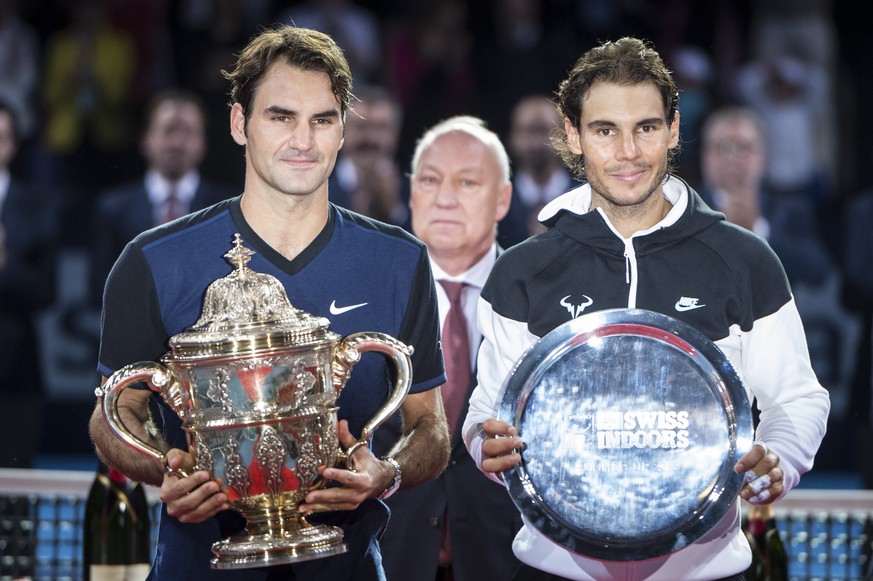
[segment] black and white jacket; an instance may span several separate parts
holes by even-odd
[[[756,438],[780,455],[786,493],[797,485],[801,474],[809,470],[825,432],[829,405],[828,393],[819,383],[811,367],[804,331],[781,263],[765,241],[750,232],[725,221],[723,215],[710,209],[684,181],[671,175],[662,188],[673,209],[656,226],[623,239],[601,210],[590,212],[591,190],[586,184],[547,204],[538,217],[550,230],[508,250],[498,260],[481,295],[477,318],[483,338],[478,361],[478,386],[472,395],[463,433],[472,456],[481,467],[481,441],[477,436],[479,423],[496,416],[500,388],[515,363],[541,337],[559,325],[583,313],[612,308],[638,308],[664,313],[693,326],[714,341],[729,358],[761,412]],[[515,538],[514,550],[523,562],[564,577],[589,580],[636,579],[677,581],[715,579],[743,571],[751,560],[749,548],[741,532],[738,505],[697,542],[671,555],[646,561],[625,563],[592,560],[562,549],[527,523]]]

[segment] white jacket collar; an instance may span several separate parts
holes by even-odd
[[[538,221],[544,223],[553,218],[563,209],[579,215],[589,212],[591,207],[591,185],[587,183],[562,195],[548,203],[538,214]],[[682,215],[688,206],[689,194],[684,182],[669,174],[663,186],[663,195],[674,206],[657,227],[664,227],[674,224]]]

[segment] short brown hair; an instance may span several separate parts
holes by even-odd
[[[631,37],[624,37],[616,41],[604,43],[588,51],[577,60],[567,79],[562,82],[555,94],[558,111],[562,117],[566,119],[578,130],[580,123],[584,98],[595,84],[601,82],[631,86],[649,83],[654,85],[662,95],[667,122],[672,124],[678,109],[678,91],[671,74],[658,53],[645,41]],[[553,145],[570,171],[580,180],[585,180],[584,158],[569,150],[566,133],[562,123],[553,139]],[[677,148],[671,151],[670,160],[677,152]]]
[[[330,36],[315,30],[286,25],[266,29],[255,36],[239,54],[234,67],[231,71],[222,71],[223,76],[231,82],[230,104],[241,103],[247,121],[251,114],[251,104],[254,98],[254,94],[269,68],[281,58],[286,64],[303,71],[317,71],[326,73],[330,79],[332,90],[339,102],[343,116],[352,100],[352,78],[349,65],[341,49]]]

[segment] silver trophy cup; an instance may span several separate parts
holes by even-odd
[[[169,339],[170,351],[157,362],[139,362],[118,369],[96,393],[103,398],[103,413],[111,429],[127,445],[167,466],[165,453],[132,434],[120,419],[116,400],[123,389],[140,382],[157,392],[181,419],[197,469],[207,470],[222,482],[232,508],[240,512],[247,521],[245,534],[214,543],[212,569],[236,569],[293,563],[345,552],[341,528],[310,524],[297,509],[308,492],[326,486],[317,467],[345,465],[353,470],[352,455],[357,448],[367,445],[373,431],[399,408],[411,385],[411,348],[385,333],[363,332],[342,337],[328,330],[329,321],[293,308],[280,282],[272,276],[254,272],[246,266],[253,252],[244,247],[238,233],[233,248],[225,256],[234,267],[229,275],[213,282],[207,290],[200,319],[188,330]],[[368,351],[382,352],[393,362],[397,376],[388,399],[364,427],[359,439],[344,453],[338,444],[336,401],[360,355]]]

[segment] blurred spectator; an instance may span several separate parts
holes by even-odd
[[[43,147],[54,162],[55,172],[53,185],[64,190],[64,226],[70,228],[62,234],[66,242],[86,243],[93,201],[100,189],[123,178],[133,170],[131,159],[134,110],[131,99],[136,61],[134,46],[127,34],[112,25],[106,16],[104,2],[100,0],[82,0],[69,4],[72,19],[69,25],[52,34],[47,40],[42,91],[45,116]]]
[[[169,25],[169,0],[107,0],[106,7],[108,17],[114,25],[127,34],[133,44],[137,62],[131,94],[138,113],[145,106],[149,98],[158,90],[172,85],[175,72]]]
[[[382,81],[380,70],[383,58],[382,41],[382,33],[379,22],[374,13],[350,0],[306,0],[278,13],[280,22],[306,28],[318,30],[331,36],[343,50],[356,83],[369,83]]]
[[[418,12],[408,21],[389,31],[386,51],[388,70],[388,88],[399,100],[404,112],[404,117],[398,149],[400,159],[410,159],[417,139],[423,129],[454,115],[475,113],[477,100],[475,76],[471,59],[473,39],[468,26],[468,6],[463,0],[429,0],[417,6]]]
[[[482,111],[487,117],[490,127],[500,135],[506,135],[513,106],[524,96],[531,93],[550,93],[555,90],[578,55],[576,48],[577,39],[561,34],[562,27],[546,25],[544,0],[492,0],[487,3],[490,9],[486,22],[490,24],[476,37],[473,55],[477,86],[484,104]]]
[[[752,28],[754,47],[759,54],[772,52],[789,44],[806,44],[810,55],[816,54],[822,65],[836,58],[836,33],[832,19],[834,0],[758,0],[753,3]]]
[[[372,218],[402,226],[407,225],[409,214],[407,205],[409,192],[396,158],[400,130],[402,122],[402,111],[396,99],[384,87],[367,86],[354,90],[359,102],[346,116],[344,145],[340,151],[335,170],[330,176],[329,189],[330,201]]]
[[[267,14],[272,14],[265,6],[266,0],[182,0],[172,3],[170,15],[174,52],[177,62],[177,86],[194,91],[203,97],[207,119],[226,119],[228,112],[227,87],[218,71],[230,69],[235,60],[234,56],[257,30],[258,25],[262,26],[269,22]],[[220,123],[211,123],[207,129],[207,139],[210,144],[209,156],[204,162],[203,173],[226,183],[242,184],[244,173],[244,160],[239,154],[238,147],[233,141],[226,138],[226,127]]]
[[[498,241],[502,247],[507,248],[545,229],[537,220],[537,215],[544,205],[560,195],[580,185],[570,174],[551,145],[550,135],[560,120],[555,106],[544,93],[526,96],[516,103],[512,111],[508,142],[510,157],[513,163],[513,197],[509,212],[499,226]]]
[[[100,195],[95,223],[100,225],[95,230],[92,269],[95,306],[99,306],[106,277],[126,244],[138,234],[150,228],[241,193],[227,186],[204,180],[198,171],[206,153],[206,120],[202,103],[197,95],[183,90],[168,89],[155,96],[146,113],[146,124],[139,147],[147,165],[144,177],[111,188]]]
[[[701,47],[686,45],[675,49],[670,56],[668,64],[673,70],[675,79],[680,92],[679,107],[681,118],[681,146],[677,159],[677,164],[686,180],[692,183],[700,182],[700,145],[701,125],[713,106],[713,93],[714,69],[709,55]]]
[[[863,42],[853,41],[845,26],[840,26],[839,35],[835,18],[836,1],[830,0],[760,0],[750,3],[749,34],[752,53],[762,63],[781,63],[774,68],[795,69],[779,74],[789,77],[796,75],[796,81],[783,81],[785,85],[795,85],[792,96],[784,99],[794,105],[793,109],[786,104],[765,114],[777,113],[773,118],[765,118],[765,122],[785,127],[772,137],[774,144],[785,148],[783,176],[795,170],[797,185],[802,186],[801,180],[812,171],[812,195],[817,207],[817,217],[826,243],[833,252],[840,244],[840,197],[859,188],[853,177],[855,166],[865,149],[855,149],[853,127],[865,127],[857,107],[863,108],[868,93],[862,91],[859,104],[847,88],[865,83],[863,71],[845,75],[844,66],[845,58],[839,55],[840,41],[855,54],[864,52]],[[813,166],[796,154],[808,155],[807,150],[813,153]],[[794,144],[791,140],[808,137],[811,131],[811,143]],[[799,173],[791,164],[807,169]]]
[[[810,198],[767,190],[763,179],[768,151],[759,117],[749,107],[728,107],[715,110],[707,119],[703,127],[701,156],[703,185],[698,191],[713,208],[724,213],[729,221],[755,232],[766,239],[783,264],[804,326],[812,364],[821,382],[829,391],[832,405],[827,436],[823,445],[826,450],[834,444],[837,450],[844,448],[845,415],[848,409],[849,379],[858,332],[857,320],[843,308],[840,300],[841,274],[820,236],[815,209]],[[825,453],[816,463],[825,467],[829,459],[838,456]]]
[[[835,1],[831,0],[757,0],[750,4],[750,32],[753,54],[761,57],[789,52],[795,54],[803,61],[814,65],[823,71],[828,78],[828,85],[834,86],[839,46],[837,29],[833,14]],[[829,95],[833,97],[833,91],[829,89]]]
[[[832,186],[827,164],[818,145],[832,134],[833,117],[828,115],[829,99],[828,80],[823,70],[813,63],[804,61],[795,55],[785,52],[764,56],[746,65],[738,75],[738,96],[757,112],[763,124],[767,153],[765,177],[769,188],[775,192],[806,198],[819,205],[823,202]]]
[[[54,235],[56,224],[52,199],[35,191],[10,173],[9,166],[17,150],[18,136],[14,109],[8,104],[0,103],[0,408],[7,419],[0,424],[0,467],[30,468],[39,443],[42,396],[44,392],[40,344],[38,340],[36,316],[53,301],[55,289],[55,263],[56,249]]]
[[[864,487],[873,490],[873,456],[865,443],[873,442],[873,226],[873,190],[867,190],[852,198],[846,203],[843,219],[844,228],[843,263],[845,282],[843,293],[844,305],[859,315],[861,327],[852,379],[851,422],[855,430],[856,456]]]
[[[764,237],[779,256],[792,283],[822,284],[834,268],[834,263],[820,240],[812,202],[808,199],[768,190],[764,177],[769,152],[759,116],[748,107],[728,107],[714,110],[704,123],[701,141],[701,165],[702,187],[698,188],[705,200],[715,209],[724,213],[728,220]]]
[[[36,113],[34,100],[40,72],[39,47],[35,31],[18,16],[18,0],[0,0],[0,98],[15,111],[19,124],[19,134],[22,140],[26,140],[32,135],[36,125]]]
[[[168,17],[172,49],[175,60],[177,85],[186,88],[209,86],[224,87],[220,75],[214,75],[218,69],[230,67],[234,59],[232,54],[237,48],[241,48],[258,27],[268,24],[273,16],[270,0],[180,0],[168,3]]]

